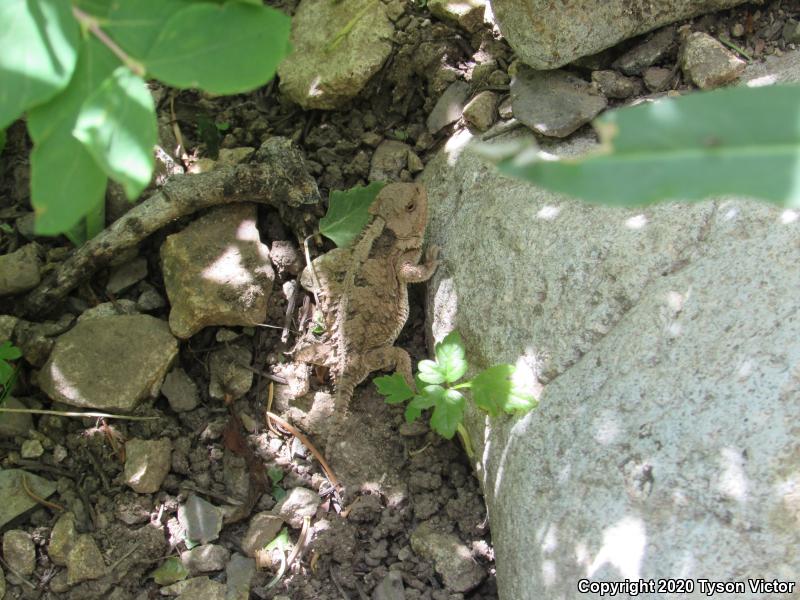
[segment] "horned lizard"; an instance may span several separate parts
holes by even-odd
[[[407,284],[429,280],[438,265],[436,247],[429,248],[421,265],[423,237],[427,219],[427,195],[422,185],[407,183],[393,183],[383,188],[369,209],[371,218],[352,246],[333,250],[313,260],[313,271],[307,267],[301,275],[301,284],[307,289],[314,290],[314,275],[318,278],[320,306],[326,318],[328,335],[323,342],[298,353],[302,360],[321,363],[330,367],[336,389],[334,406],[337,416],[345,413],[354,390],[372,371],[394,368],[412,384],[411,359],[407,352],[393,345],[409,315]]]

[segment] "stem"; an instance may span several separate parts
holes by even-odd
[[[110,38],[99,26],[99,22],[97,18],[92,16],[73,5],[72,10],[73,15],[80,24],[91,32],[135,74],[141,77],[144,77],[146,70],[143,65],[131,57]]]
[[[449,389],[463,389],[467,388],[467,389],[472,387],[472,381],[470,380],[471,381],[464,382],[450,387]]]
[[[468,432],[464,426],[462,422],[457,425],[457,432],[461,440],[468,458],[471,460],[474,458],[474,451],[471,444],[471,440]]]

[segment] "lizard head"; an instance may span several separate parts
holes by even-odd
[[[400,247],[409,249],[421,247],[423,236],[427,221],[427,195],[423,186],[411,183],[393,183],[385,186],[378,195],[369,210],[370,214],[382,218],[385,222],[385,229],[393,233]]]

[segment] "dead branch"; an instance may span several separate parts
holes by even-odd
[[[319,195],[315,180],[307,173],[301,153],[288,139],[276,137],[265,142],[255,155],[255,162],[233,166],[224,166],[206,173],[173,177],[160,190],[137,205],[95,237],[79,248],[24,298],[21,309],[24,316],[35,317],[49,311],[73,289],[99,269],[107,265],[115,255],[138,244],[145,238],[176,219],[213,206],[237,202],[252,202],[272,205],[276,208],[284,221],[292,227],[301,239],[307,234],[306,214],[299,208],[319,201]]]

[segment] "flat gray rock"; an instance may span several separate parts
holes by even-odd
[[[196,495],[192,494],[187,498],[186,502],[179,507],[178,514],[179,521],[185,530],[187,538],[193,542],[203,544],[213,541],[217,538],[222,527],[223,514],[221,509],[215,506]]]
[[[536,71],[520,64],[517,74],[512,80],[510,89],[514,116],[521,122],[537,133],[550,137],[566,137],[588,122],[607,106],[606,98],[585,81],[578,77],[564,71]]]
[[[34,243],[30,243],[9,254],[0,255],[0,296],[18,294],[32,289],[38,285],[41,279],[41,261],[38,256],[38,246]]]
[[[627,75],[637,75],[647,68],[666,58],[670,53],[674,56],[677,48],[675,27],[665,27],[628,51],[615,61],[613,65]]]
[[[386,13],[386,4],[370,0],[348,0],[344,2],[332,2],[328,0],[301,0],[292,20],[291,44],[294,50],[278,67],[281,92],[305,109],[336,109],[356,96],[368,81],[381,67],[391,51],[394,28]],[[351,22],[353,27],[345,34],[345,29]]]
[[[492,8],[500,29],[507,41],[524,62],[536,69],[553,69],[613,46],[622,41],[689,17],[725,9],[740,4],[744,0],[660,0],[656,3],[651,0],[578,0],[566,3],[547,0],[493,0]]]
[[[56,491],[56,487],[54,483],[46,479],[20,469],[0,469],[0,527],[27,511],[35,506],[39,506],[37,502],[31,499],[24,491],[24,484],[38,497],[46,499]]]
[[[735,81],[745,71],[746,62],[739,58],[713,37],[707,34],[699,32],[694,32],[687,37],[680,50],[679,63],[686,77],[701,89],[712,89]]]
[[[448,87],[438,99],[427,119],[427,125],[428,131],[432,134],[436,133],[446,126],[458,120],[461,116],[470,94],[470,86],[466,82],[460,81],[456,81],[451,84]]]
[[[49,358],[38,374],[38,385],[51,399],[74,406],[103,410],[130,411],[143,399],[157,395],[165,374],[178,352],[178,345],[165,322],[147,315],[121,315],[83,320],[57,339]]]

